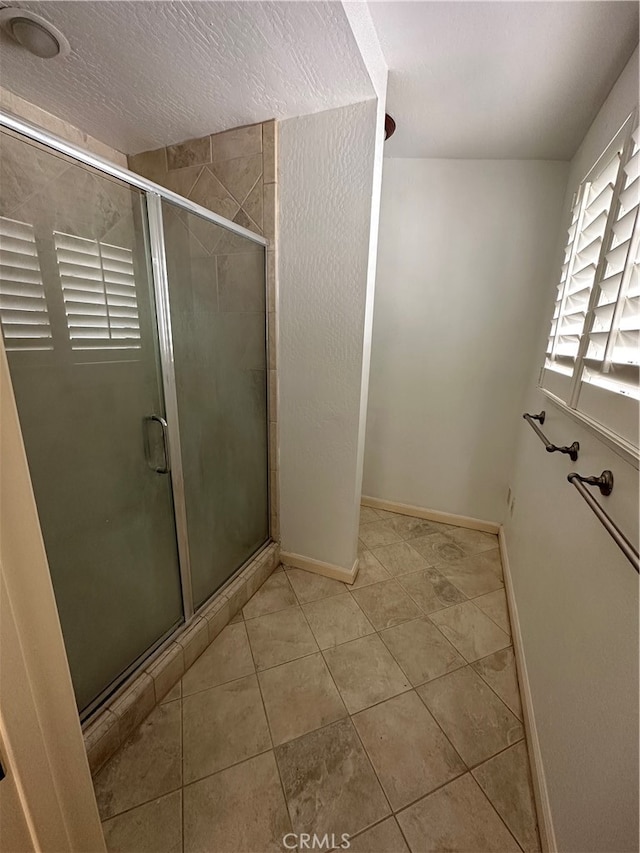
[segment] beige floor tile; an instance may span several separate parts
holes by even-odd
[[[229,624],[233,624],[240,623],[244,621],[244,618],[241,610],[230,620]]]
[[[390,817],[355,837],[350,839],[349,853],[410,853],[395,819]]]
[[[229,624],[186,672],[182,680],[182,693],[186,696],[253,673],[255,670],[244,623]]]
[[[392,697],[410,688],[410,683],[378,636],[370,635],[325,651],[324,656],[335,682],[350,713],[354,713],[376,703]]]
[[[473,773],[476,780],[505,822],[521,846],[525,853],[537,853],[540,849],[528,754],[525,742],[522,741],[476,768]]]
[[[407,542],[398,542],[393,544],[373,549],[372,553],[386,569],[390,575],[395,576],[417,571],[424,568],[428,565],[427,561]]]
[[[373,627],[356,602],[352,595],[346,594],[306,604],[302,608],[311,628],[320,649],[326,649],[375,632]]]
[[[376,508],[375,511],[380,519],[392,519],[400,517],[400,514],[385,510]]]
[[[182,799],[180,791],[176,791],[161,798],[137,807],[104,822],[103,829],[107,850],[111,853],[182,853]]]
[[[380,519],[376,522],[365,524],[360,526],[359,537],[366,547],[371,549],[393,543],[402,541],[400,535],[394,531],[389,520]]]
[[[184,784],[189,783],[272,748],[269,732],[256,676],[252,675],[187,697],[183,699],[183,750]]]
[[[344,583],[328,578],[312,572],[308,572],[300,569],[285,567],[285,572],[289,579],[297,597],[300,603],[306,603],[344,593],[346,588]]]
[[[432,569],[399,576],[398,581],[403,588],[422,610],[426,613],[430,613],[458,603],[463,603],[467,597],[441,575]]]
[[[352,594],[375,628],[381,630],[422,615],[420,610],[395,579],[354,590]]]
[[[273,753],[270,751],[188,786],[184,790],[184,853],[211,853],[215,851],[241,853],[282,853],[284,836],[292,830]]]
[[[361,546],[358,553],[359,564],[358,571],[355,582],[346,588],[351,590],[383,581],[388,580],[390,576],[388,572],[369,550]]]
[[[287,577],[283,572],[271,575],[243,608],[243,617],[248,619],[283,610],[298,603]]]
[[[318,647],[301,609],[298,607],[246,621],[246,626],[251,647],[257,669],[262,670],[318,651]]]
[[[467,774],[421,800],[397,815],[397,819],[413,853],[441,853],[445,851],[465,851],[469,853],[517,853],[519,847],[502,822],[473,778]]]
[[[394,812],[465,772],[466,767],[416,693],[412,691],[400,695],[356,714],[353,721]]]
[[[181,698],[181,681],[178,681],[174,686],[162,699],[159,704],[164,704],[175,700]]]
[[[499,551],[495,550],[446,562],[436,564],[436,568],[452,583],[470,598],[474,598],[496,590],[503,587],[502,569],[499,558]]]
[[[523,719],[521,700],[514,654],[512,646],[495,653],[472,664],[473,668],[500,697],[515,715],[521,720]]]
[[[179,788],[182,782],[181,763],[181,701],[176,701],[157,706],[123,746],[108,762],[94,780],[95,793],[101,816],[104,819],[154,799]]]
[[[274,744],[278,745],[346,716],[347,712],[322,656],[318,653],[268,670],[259,674],[260,684]]]
[[[418,687],[417,691],[457,751],[469,767],[474,766],[523,738],[524,734],[521,723],[496,695],[469,666]]]
[[[429,521],[422,519],[404,515],[396,515],[389,519],[389,523],[392,529],[404,540],[408,540],[437,532],[439,532],[438,527]]]
[[[460,547],[454,543],[448,535],[439,532],[416,538],[411,540],[411,546],[421,554],[429,565],[435,565],[447,561],[460,559],[465,555]]]
[[[471,555],[498,548],[498,539],[497,535],[470,529],[460,528],[454,528],[448,534],[459,547],[464,551],[466,555]]]
[[[474,603],[501,628],[508,634],[511,635],[511,629],[508,609],[505,590],[502,588],[474,599]]]
[[[430,614],[430,618],[442,632],[465,658],[470,662],[486,656],[510,644],[510,637],[474,605],[470,600],[461,604]]]
[[[411,682],[415,686],[466,665],[466,661],[462,657],[437,628],[425,616],[388,629],[380,633],[381,638]]]
[[[368,523],[374,522],[379,520],[380,518],[375,510],[369,507],[362,506],[360,510],[360,514],[359,523],[361,525]]]
[[[342,833],[352,835],[366,828],[389,814],[389,806],[351,722],[348,718],[337,722],[276,748],[276,754],[294,831],[321,835],[334,833],[338,839]]]

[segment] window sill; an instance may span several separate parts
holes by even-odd
[[[594,434],[596,438],[608,446],[618,455],[633,466],[637,471],[640,467],[639,449],[616,434],[607,430],[587,416],[574,409],[570,408],[566,403],[545,388],[538,386],[538,390],[547,397],[552,404],[565,414]]]

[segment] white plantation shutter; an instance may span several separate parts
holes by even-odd
[[[572,368],[571,363],[565,362],[564,358],[571,358],[572,346],[571,336],[566,336],[565,308],[570,312],[572,307],[565,302],[565,293],[570,270],[573,266],[576,246],[575,237],[582,219],[583,212],[584,192],[580,192],[576,198],[572,211],[571,225],[568,231],[568,238],[564,251],[564,259],[561,271],[560,281],[557,288],[557,294],[547,348],[547,365],[550,369],[570,373]],[[578,352],[576,347],[574,355]]]
[[[125,349],[140,348],[140,327],[135,285],[133,255],[131,250],[98,241],[54,231],[54,239],[69,333],[72,349],[94,349],[98,348]]]
[[[639,166],[640,162],[639,134],[637,127],[632,136],[629,155],[625,165],[612,224],[610,244],[603,258],[603,270],[589,334],[577,403],[579,409],[600,423],[637,445],[638,441],[638,417],[640,345],[640,218],[639,214],[640,190]]]
[[[607,430],[638,447],[638,419],[640,340],[640,135],[637,128],[630,137],[628,121],[581,189],[575,202],[541,382],[542,386]]]
[[[53,346],[51,327],[33,227],[26,223],[0,217],[0,321],[7,350],[51,350]]]
[[[574,206],[559,288],[545,368],[573,376],[584,329],[608,220],[613,199],[614,189],[620,169],[622,144],[603,165],[592,181],[584,183]]]

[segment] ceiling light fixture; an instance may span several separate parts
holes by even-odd
[[[41,16],[30,11],[13,7],[0,8],[0,27],[16,42],[33,54],[41,58],[52,58],[60,56],[66,56],[70,51],[70,46],[68,41],[61,31]]]
[[[385,141],[392,136],[396,129],[396,122],[389,114],[385,114]]]

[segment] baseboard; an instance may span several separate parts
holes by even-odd
[[[501,524],[499,531],[499,544],[512,631],[512,636],[518,677],[523,707],[524,723],[528,746],[541,843],[543,853],[556,853],[557,848],[547,787],[540,745],[536,727],[534,710],[524,651],[517,607],[515,599],[504,528]]]
[[[368,507],[411,516],[470,529],[496,534],[500,531],[500,524],[495,522],[487,521],[425,508],[398,503],[371,497],[363,496],[361,500],[361,504]]]
[[[358,570],[358,558],[351,569],[346,569],[342,567],[309,558],[289,552],[281,551],[280,558],[282,563],[286,566],[290,566],[312,572],[336,580],[342,581],[348,584],[352,584],[356,578]]]

